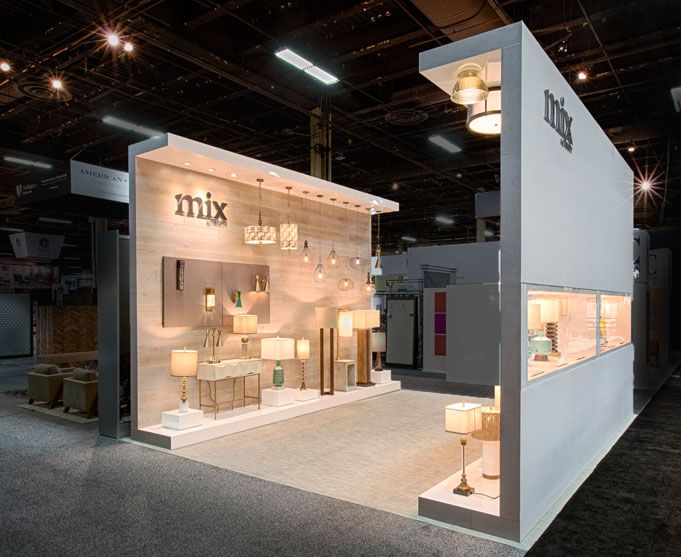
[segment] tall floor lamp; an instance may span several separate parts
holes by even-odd
[[[338,307],[315,307],[316,324],[320,331],[319,373],[320,373],[319,387],[321,395],[333,395],[335,391],[335,382],[334,363],[335,359],[334,350],[334,331],[337,325]],[[330,342],[329,365],[330,375],[328,392],[325,387],[324,345],[325,328],[330,330]]]
[[[370,333],[372,329],[380,326],[380,312],[377,310],[353,310],[353,327],[357,332],[357,384],[366,386],[370,386],[374,384],[371,380],[371,337]]]

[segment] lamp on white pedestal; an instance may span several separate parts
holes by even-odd
[[[273,371],[273,390],[280,390],[284,389],[284,370],[281,364],[281,360],[289,360],[294,359],[294,347],[295,343],[293,338],[283,338],[277,337],[263,339],[261,343],[261,359],[268,360],[273,360],[276,362]]]
[[[453,491],[453,493],[468,496],[475,492],[474,488],[468,485],[466,477],[465,464],[465,449],[467,442],[467,436],[481,427],[481,414],[480,412],[481,404],[462,402],[457,403],[446,406],[445,419],[445,428],[447,432],[456,433],[460,435],[460,441],[462,448],[462,475],[460,483]]]
[[[376,359],[374,369],[377,371],[383,371],[381,354],[386,351],[386,336],[385,332],[371,332],[371,340],[372,352],[376,353]]]
[[[189,406],[187,394],[187,377],[196,376],[198,364],[198,351],[194,350],[185,350],[174,350],[171,352],[170,375],[176,377],[182,377],[182,387],[179,407],[179,411],[183,413],[189,411]]]
[[[248,359],[250,358],[248,346],[249,344],[249,339],[248,334],[253,334],[257,333],[258,320],[257,315],[243,314],[234,315],[233,322],[233,332],[236,334],[242,334],[241,341],[241,359]]]

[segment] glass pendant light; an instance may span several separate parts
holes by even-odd
[[[327,257],[327,266],[332,269],[338,268],[340,264],[340,260],[335,249],[335,208],[335,204],[336,198],[329,198],[332,202],[332,216],[331,225],[334,229],[332,229],[332,242],[331,249]]]
[[[362,259],[359,253],[359,239],[360,235],[359,228],[359,212],[360,204],[356,204],[354,205],[356,212],[356,245],[355,256],[350,260],[350,264],[351,268],[356,269],[360,269],[362,266]]]
[[[322,254],[321,220],[321,211],[322,201],[323,195],[319,193],[317,196],[319,200],[319,225],[318,229],[319,235],[319,259],[318,264],[315,268],[314,273],[314,281],[318,283],[323,283],[326,279],[326,271],[322,263]]]
[[[306,240],[305,238],[301,258],[303,264],[308,264],[312,262],[312,255],[310,251],[307,238]],[[303,213],[307,215],[307,197],[310,191],[303,191],[305,198],[303,202]]]
[[[458,78],[452,93],[451,100],[455,103],[466,106],[475,104],[480,102],[487,98],[488,94],[488,88],[486,83],[479,75],[482,69],[480,65],[473,63],[468,63],[462,65],[458,70]]]
[[[263,226],[261,213],[262,205],[261,189],[263,180],[261,177],[257,179],[258,185],[259,207],[258,225],[247,225],[244,229],[245,244],[258,245],[272,244],[276,243],[276,227],[272,226]]]
[[[367,272],[367,280],[364,286],[364,289],[366,293],[372,294],[376,292],[376,288],[375,283],[372,277],[370,272]]]
[[[292,224],[290,221],[290,192],[293,186],[286,186],[287,194],[287,218],[286,223],[280,224],[280,248],[283,250],[296,250],[298,246],[298,228],[297,224]]]
[[[337,285],[339,290],[344,291],[349,291],[354,289],[354,281],[346,275],[338,281]],[[349,203],[348,201],[344,201],[344,223],[347,222],[347,206]]]
[[[489,91],[487,98],[482,101],[467,107],[467,128],[473,132],[488,135],[499,135],[501,132],[501,62],[496,62],[492,61],[486,65],[484,70],[485,78]]]

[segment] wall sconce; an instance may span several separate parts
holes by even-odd
[[[255,278],[255,292],[258,293],[263,292],[268,293],[270,292],[269,283],[269,276],[262,276],[256,273]]]
[[[236,308],[242,308],[243,306],[241,298],[241,292],[242,291],[238,290],[232,293],[232,300],[235,305]]]
[[[178,259],[176,262],[176,289],[182,291],[184,290],[185,274],[185,268],[186,262],[182,259]]]
[[[210,312],[214,312],[216,303],[215,288],[207,287],[205,291],[205,311]]]

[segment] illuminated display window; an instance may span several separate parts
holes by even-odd
[[[600,351],[603,353],[623,345],[631,342],[631,297],[626,295],[620,295],[602,294],[600,298],[600,319],[599,324],[600,332]]]

